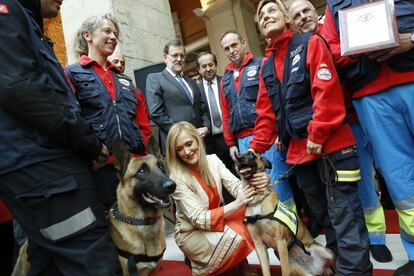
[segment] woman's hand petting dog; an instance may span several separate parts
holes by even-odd
[[[245,206],[254,199],[254,195],[256,194],[256,190],[253,187],[249,186],[244,186],[238,194],[236,200],[235,200],[240,207],[244,207]]]
[[[270,176],[265,172],[261,172],[253,175],[253,176],[249,181],[249,186],[250,186],[254,187],[255,191],[260,192],[262,191],[269,185],[270,181]]]

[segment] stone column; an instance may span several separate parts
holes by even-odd
[[[220,38],[223,33],[229,30],[235,30],[241,33],[248,45],[248,49],[255,55],[263,55],[259,42],[259,38],[257,33],[256,24],[254,20],[255,14],[255,7],[250,0],[200,0],[202,7],[196,14],[206,22],[206,25],[211,51],[217,55],[218,63],[218,72],[221,76],[224,71],[224,66],[229,62],[223,51],[220,42]]]
[[[58,17],[50,19],[45,19],[44,22],[44,31],[45,35],[53,41],[53,48],[59,61],[62,65],[66,65],[67,61],[67,56],[63,31],[61,19],[61,17],[59,13]]]
[[[77,30],[79,29],[82,23],[87,17],[109,13],[113,15],[117,20],[120,28],[120,40],[119,45],[121,52],[125,53],[126,61],[126,74],[133,78],[133,70],[153,63],[162,61],[162,54],[163,48],[166,42],[175,36],[173,21],[168,0],[159,0],[155,1],[141,0],[72,0],[63,2],[61,13],[69,64],[76,62],[76,58],[73,47]]]

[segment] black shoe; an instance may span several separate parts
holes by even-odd
[[[392,255],[390,251],[387,247],[386,245],[370,245],[370,251],[372,255],[373,258],[378,262],[382,263],[391,262],[393,259]]]
[[[414,275],[414,260],[410,260],[409,262],[404,265],[400,267],[395,271],[393,275],[396,276],[410,276]]]

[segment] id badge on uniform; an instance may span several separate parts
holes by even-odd
[[[399,34],[398,30],[394,4],[394,0],[379,0],[381,1],[372,2],[362,5],[341,10],[338,11],[339,20],[341,55],[346,56],[355,54],[364,53],[399,46]]]

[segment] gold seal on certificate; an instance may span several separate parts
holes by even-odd
[[[399,46],[399,36],[395,14],[394,1],[392,0],[381,0],[354,7],[339,10],[338,16],[339,16],[340,41],[341,47],[341,55],[344,56],[362,53]]]

